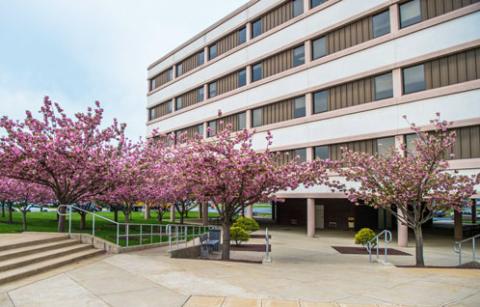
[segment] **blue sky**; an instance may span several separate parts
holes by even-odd
[[[160,0],[84,0],[80,1],[62,0],[0,0],[0,116],[6,115],[13,118],[23,118],[25,109],[37,111],[45,95],[62,104],[69,113],[84,110],[96,100],[100,101],[105,109],[105,117],[108,122],[115,118],[128,124],[127,133],[130,138],[145,137],[146,69],[149,64],[246,2],[248,0],[178,0],[174,1]],[[182,16],[177,16],[174,12],[182,12]]]

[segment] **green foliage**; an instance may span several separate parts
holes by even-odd
[[[250,237],[250,234],[243,228],[239,226],[233,226],[230,228],[230,232],[231,240],[235,241],[236,245],[240,245],[242,243],[240,242],[248,241]]]
[[[259,230],[259,224],[252,218],[244,217],[240,217],[234,222],[235,223],[231,226],[240,227],[249,232],[251,232]]]
[[[376,235],[374,231],[368,228],[361,228],[355,235],[355,244],[360,244],[365,245],[371,240],[376,236],[374,235]]]

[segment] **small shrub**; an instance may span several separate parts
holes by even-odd
[[[249,232],[251,232],[259,230],[259,225],[253,218],[243,217],[239,217],[235,222],[233,225],[233,226],[240,227]]]
[[[355,235],[355,244],[361,244],[365,246],[368,242],[374,238],[376,234],[375,233],[374,231],[368,228],[361,228]]]
[[[237,226],[232,226],[230,229],[230,234],[231,240],[235,241],[236,246],[237,245],[240,245],[241,243],[249,240],[250,236],[249,232],[247,232],[244,228]]]

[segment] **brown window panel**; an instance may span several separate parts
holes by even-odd
[[[238,46],[239,44],[239,34],[238,30],[236,30],[222,38],[214,44],[217,48],[217,53],[216,57]]]
[[[158,135],[153,137],[154,141],[164,145],[172,145],[173,142],[171,137],[168,135]]]
[[[366,140],[350,142],[346,143],[335,144],[329,145],[330,159],[335,160],[340,160],[342,157],[342,153],[341,148],[346,148],[353,151],[357,152],[361,152],[373,155],[377,154],[377,144],[376,139],[369,139],[371,140]]]
[[[154,107],[149,109],[149,120],[153,120],[157,118],[159,118],[172,112],[172,108],[171,101],[166,101]]]
[[[178,64],[176,65],[181,65],[182,69],[182,73],[178,75],[180,75],[184,74],[202,65],[203,63],[201,64],[199,63],[198,58],[200,54],[203,54],[203,51],[201,51],[189,57]]]
[[[329,89],[328,104],[328,110],[330,111],[334,110],[353,106],[370,102],[374,101],[374,86],[373,77],[369,77],[333,87]]]
[[[286,22],[294,17],[293,10],[293,1],[286,1],[285,3],[277,7],[261,17],[262,28],[262,32],[264,33]]]
[[[217,80],[216,82],[217,86],[217,94],[215,95],[220,95],[238,88],[239,79],[238,72],[234,72]]]
[[[474,80],[480,79],[480,48],[475,48],[440,58],[424,63],[425,81],[426,89],[431,89]]]
[[[218,131],[222,131],[224,129],[228,127],[234,132],[242,130],[246,128],[246,112],[242,112],[224,117],[213,121],[208,122],[208,126],[210,129],[207,136],[211,137],[216,135]]]
[[[479,0],[421,0],[421,8],[422,20],[427,20],[447,13],[461,8],[474,3],[479,2]]]
[[[293,48],[279,53],[262,61],[263,74],[263,78],[265,78],[279,73],[289,69],[293,67]]]
[[[456,141],[453,147],[449,152],[445,154],[444,159],[463,159],[480,158],[480,125],[475,125],[477,126],[472,126],[457,128],[453,130],[456,132]],[[453,157],[450,155],[453,154]]]
[[[150,90],[153,90],[172,80],[172,72],[173,74],[172,68],[170,68],[162,72],[153,78],[151,80],[150,86]]]
[[[291,98],[283,101],[272,104],[262,107],[262,125],[267,125],[279,122],[290,120],[294,118],[295,98]]]
[[[181,99],[182,102],[180,107],[178,109],[176,105],[176,110],[179,110],[197,103],[203,101],[203,99],[201,100],[197,100],[199,99],[198,95],[198,91],[199,89],[197,88],[179,96],[177,98]]]
[[[278,165],[284,165],[286,164],[295,158],[295,150],[289,150],[285,151],[271,153],[273,154],[273,161]]]
[[[343,27],[326,34],[326,41],[328,55],[342,50],[359,44],[369,40],[373,39],[372,17],[369,16],[349,24]]]
[[[186,128],[179,130],[175,131],[175,138],[177,142],[179,138],[179,137],[185,133],[188,140],[198,135],[203,136],[203,124],[199,124],[201,125],[197,125]]]

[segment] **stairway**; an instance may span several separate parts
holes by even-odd
[[[71,239],[67,236],[57,236],[59,235],[45,238],[8,244],[0,245],[0,285],[9,282],[37,274],[88,258],[99,255],[105,252],[94,248],[89,244],[85,244],[81,243],[77,240]]]

